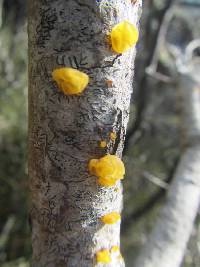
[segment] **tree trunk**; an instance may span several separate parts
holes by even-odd
[[[31,193],[31,204],[32,244],[33,250],[32,267],[91,267],[96,263],[95,255],[98,251],[104,249],[110,250],[112,246],[120,246],[120,222],[113,225],[103,225],[100,220],[101,216],[113,211],[121,212],[122,206],[122,187],[119,181],[116,186],[108,188],[97,185],[96,178],[88,173],[88,162],[92,159],[97,159],[108,153],[121,157],[129,113],[129,104],[132,91],[132,84],[135,54],[135,48],[121,55],[114,54],[106,40],[106,36],[117,23],[128,20],[138,27],[138,22],[141,11],[141,0],[136,2],[125,0],[96,1],[92,0],[29,0],[29,21],[28,25],[29,41],[29,170]],[[52,80],[51,74],[54,69],[62,66],[75,68],[88,74],[90,78],[89,86],[81,95],[67,96],[58,90],[56,85]],[[118,257],[112,256],[112,261],[105,266],[115,267],[124,266],[123,261]],[[98,142],[102,140],[107,140],[107,148],[100,148]],[[109,138],[110,132],[115,132],[117,136],[114,141]],[[109,87],[107,81],[112,81]],[[104,264],[99,264],[95,266],[104,266]]]

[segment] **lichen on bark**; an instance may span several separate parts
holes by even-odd
[[[131,1],[123,0],[108,1],[80,0],[29,0],[29,20],[28,24],[29,44],[29,170],[31,194],[31,205],[30,216],[32,224],[32,244],[33,250],[32,267],[75,267],[79,266],[86,267],[94,266],[96,252],[102,249],[111,249],[111,247],[120,245],[120,222],[113,225],[103,225],[100,219],[104,214],[114,211],[121,212],[122,206],[122,187],[119,181],[115,187],[105,188],[97,185],[96,178],[88,173],[88,161],[94,158],[99,158],[108,153],[121,157],[128,118],[134,67],[135,49],[130,50],[122,55],[116,55],[106,41],[106,37],[114,25],[124,20],[128,20],[138,27],[138,22],[142,4],[139,0],[134,6]],[[90,78],[90,82],[86,90],[80,96],[67,96],[58,90],[51,76],[52,71],[59,67],[70,67],[85,72]],[[107,266],[114,267],[124,266],[123,262],[114,260]],[[99,149],[100,140],[108,140],[107,147]],[[116,132],[116,140],[109,140],[109,136],[110,132]],[[106,81],[112,80],[112,86],[108,88]]]

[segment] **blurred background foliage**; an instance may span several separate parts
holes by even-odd
[[[0,58],[0,146],[0,266],[5,267],[24,267],[29,265],[26,262],[30,254],[30,233],[27,221],[27,194],[28,190],[27,183],[27,90],[27,36],[25,20],[26,9],[24,1],[13,0],[5,1],[0,0],[0,20],[1,24],[0,31],[0,49],[1,53]]]
[[[141,36],[138,48],[133,99],[131,106],[131,113],[124,155],[127,172],[124,184],[124,209],[122,229],[122,248],[127,263],[127,267],[131,267],[135,256],[144,242],[155,221],[158,212],[163,202],[169,184],[171,180],[181,154],[181,148],[184,144],[181,135],[180,108],[179,91],[177,85],[177,74],[174,60],[174,56],[183,51],[188,43],[195,38],[199,38],[200,26],[200,0],[145,0],[143,14],[141,22]],[[0,267],[28,267],[31,252],[30,239],[30,229],[28,223],[28,188],[27,165],[27,60],[26,1],[20,0],[0,0],[0,70],[1,74],[0,79]],[[198,218],[187,250],[183,267],[199,267],[200,257],[200,218]]]

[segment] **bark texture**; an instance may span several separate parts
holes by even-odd
[[[122,212],[122,187],[119,182],[115,187],[105,188],[97,185],[96,178],[89,175],[87,166],[90,159],[99,158],[107,153],[116,154],[121,158],[129,112],[129,104],[132,91],[132,87],[135,53],[135,48],[121,55],[114,54],[106,40],[106,36],[116,24],[124,20],[128,20],[137,26],[141,11],[141,0],[134,4],[127,0],[37,0],[29,1],[29,23],[28,27],[29,39],[29,171],[32,203],[30,215],[32,227],[32,244],[33,248],[32,267],[87,267],[94,266],[96,251],[103,249],[109,249],[113,246],[120,245],[120,223],[113,225],[103,225],[98,218],[112,211]],[[51,74],[54,68],[64,66],[76,68],[88,74],[90,78],[89,87],[79,96],[66,96],[58,90],[56,85],[52,80]],[[113,256],[111,263],[106,265],[112,267],[124,266],[124,262]],[[98,143],[101,139],[108,141],[108,148],[100,149]],[[115,141],[108,139],[111,131],[118,133]],[[112,80],[112,88],[108,87],[106,80]],[[96,266],[104,266],[102,263]]]
[[[180,267],[182,262],[187,244],[192,231],[194,222],[200,203],[200,85],[199,72],[200,64],[187,63],[182,69],[181,67],[179,81],[180,93],[182,100],[182,125],[184,136],[185,149],[179,165],[175,174],[167,196],[167,200],[153,231],[135,263],[134,267]]]

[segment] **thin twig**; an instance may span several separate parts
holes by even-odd
[[[169,188],[169,184],[168,183],[164,181],[152,174],[146,171],[142,171],[144,172],[142,173],[144,178],[148,179],[148,180],[157,186],[166,190]]]

